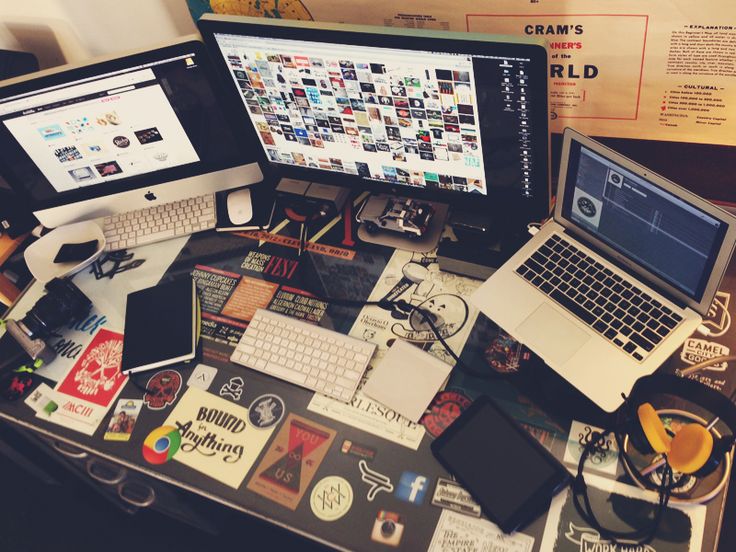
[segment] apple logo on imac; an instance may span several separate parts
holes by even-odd
[[[153,201],[157,199],[155,194],[154,193],[149,191],[144,195],[145,199],[149,201]]]

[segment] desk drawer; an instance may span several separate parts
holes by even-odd
[[[56,455],[67,467],[94,487],[97,491],[124,511],[132,515],[143,508],[152,509],[174,519],[215,535],[221,533],[221,528],[215,520],[222,519],[222,506],[216,504],[147,475],[127,468],[119,464],[68,444],[50,439],[38,437],[34,435],[28,435],[33,438],[50,453]]]

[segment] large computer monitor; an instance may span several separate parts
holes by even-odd
[[[10,185],[26,198],[37,217],[47,227],[104,216],[253,183],[262,180],[262,173],[252,154],[242,146],[245,139],[227,122],[212,84],[219,84],[203,43],[190,37],[176,44],[74,67],[67,66],[4,82],[0,87],[0,170]]]
[[[266,165],[287,177],[363,187],[373,191],[427,198],[469,208],[526,217],[526,221],[546,217],[549,208],[548,67],[545,44],[534,40],[486,35],[237,17],[206,14],[197,25],[229,88],[231,107],[251,133]]]

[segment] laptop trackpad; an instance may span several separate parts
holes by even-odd
[[[591,336],[566,318],[549,305],[543,303],[519,325],[516,332],[523,343],[527,344],[533,351],[549,364],[558,366],[563,364],[577,351],[585,344]]]

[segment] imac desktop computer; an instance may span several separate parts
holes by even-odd
[[[143,209],[165,208],[173,203],[261,181],[262,174],[258,165],[243,146],[243,140],[229,124],[212,83],[218,82],[202,42],[189,38],[160,48],[76,66],[67,66],[4,82],[0,88],[0,168],[5,179],[24,198],[42,225],[51,228],[73,222],[113,216],[125,212]],[[132,239],[121,241],[122,247],[136,245]]]
[[[277,20],[205,14],[197,25],[224,81],[234,119],[250,133],[265,170],[290,179],[329,184],[449,204],[465,220],[480,220],[502,230],[547,217],[550,200],[547,78],[547,53],[543,43],[533,40],[487,35]]]

